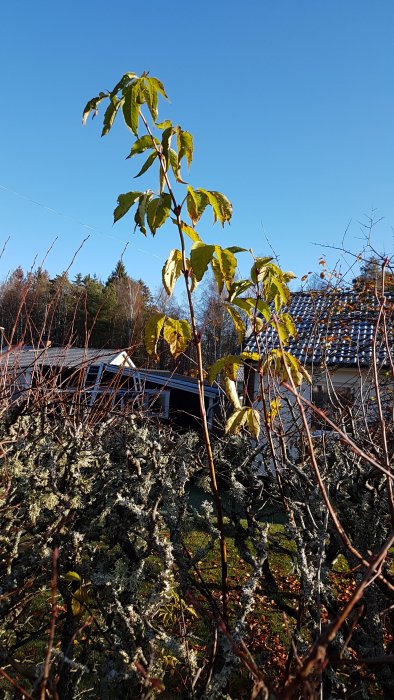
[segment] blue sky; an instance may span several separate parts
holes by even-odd
[[[2,103],[0,114],[0,245],[10,238],[0,262],[0,279],[19,264],[26,268],[41,262],[56,236],[57,240],[44,262],[52,275],[65,270],[85,236],[90,235],[72,266],[71,274],[95,272],[105,280],[129,241],[123,260],[131,276],[144,279],[154,290],[160,280],[160,271],[168,250],[178,245],[172,225],[159,230],[155,239],[134,234],[132,217],[112,226],[112,213],[118,194],[136,188],[134,163],[125,160],[131,144],[128,129],[119,126],[101,140],[99,119],[82,128],[81,111],[87,100],[102,89],[111,88],[125,71],[149,71],[163,80],[172,103],[162,105],[160,117],[171,119],[194,134],[195,158],[188,178],[192,185],[223,191],[234,204],[233,222],[224,231],[205,217],[199,231],[204,240],[253,248],[256,254],[267,254],[269,240],[285,269],[291,269],[299,276],[315,268],[323,250],[312,244],[339,244],[350,221],[345,244],[353,250],[361,247],[359,222],[374,209],[384,220],[377,226],[374,242],[377,249],[392,253],[394,217],[394,61],[393,54],[394,4],[391,0],[287,0],[244,2],[202,0],[198,3],[114,0],[111,5],[101,0],[57,2],[18,0],[2,4],[0,12],[0,52]],[[339,254],[328,252],[329,262],[334,262]],[[150,176],[141,184],[152,187]]]

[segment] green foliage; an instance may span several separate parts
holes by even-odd
[[[169,219],[177,226],[182,249],[172,249],[163,267],[162,278],[164,289],[171,297],[177,280],[184,274],[189,301],[190,313],[194,317],[194,309],[190,295],[211,266],[219,296],[226,292],[225,307],[234,325],[238,343],[242,342],[246,328],[245,317],[254,333],[259,334],[268,323],[276,332],[282,344],[286,345],[296,333],[294,321],[286,310],[290,300],[289,281],[294,277],[293,273],[282,271],[270,256],[254,258],[249,279],[236,280],[237,255],[246,249],[238,246],[227,247],[203,242],[194,228],[208,208],[212,209],[214,222],[229,223],[232,215],[232,205],[223,193],[187,184],[183,201],[178,205],[169,179],[171,172],[176,182],[183,183],[180,164],[184,159],[189,169],[193,158],[193,137],[189,132],[167,120],[158,123],[158,98],[167,97],[163,83],[145,73],[140,76],[127,72],[110,93],[101,93],[89,101],[84,111],[84,123],[91,112],[95,114],[102,101],[107,99],[111,102],[104,116],[104,133],[108,133],[118,113],[123,114],[124,121],[135,137],[128,159],[151,151],[136,176],[142,175],[157,161],[159,168],[159,191],[132,192],[119,196],[114,215],[115,222],[128,213],[132,206],[137,205],[134,217],[136,226],[145,236],[148,228],[153,236]],[[220,371],[224,374],[226,391],[236,410],[227,424],[227,430],[236,432],[245,424],[255,437],[260,430],[255,413],[237,405],[238,398],[231,382],[235,382],[237,369],[245,362],[258,362],[263,373],[268,366],[284,382],[289,371],[298,387],[305,376],[299,362],[280,349],[265,360],[232,355],[217,359],[209,371],[210,382]],[[154,314],[148,322],[145,334],[146,351],[156,360],[158,340],[162,334],[173,357],[177,358],[185,351],[191,338],[197,347],[202,341],[195,330],[194,338],[188,321],[168,318],[163,314]],[[188,258],[185,249],[185,235],[193,241]],[[145,105],[150,113],[151,123],[142,109]],[[146,131],[145,135],[139,133],[141,123]],[[182,220],[186,213],[191,225]],[[203,370],[199,367],[200,377]]]

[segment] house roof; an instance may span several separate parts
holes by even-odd
[[[305,365],[325,363],[329,366],[358,367],[367,367],[371,362],[373,350],[373,336],[379,312],[379,302],[371,292],[344,291],[321,291],[297,292],[292,294],[288,312],[292,315],[297,331],[297,337],[290,340],[286,349]],[[386,323],[390,347],[394,348],[394,292],[385,293],[387,314]],[[267,326],[267,330],[260,334],[259,343],[261,352],[279,347],[277,335],[271,326]],[[387,350],[380,332],[377,350],[379,362],[384,363],[387,358]],[[246,340],[244,351],[257,352],[257,345],[254,336],[250,335]]]
[[[74,347],[47,347],[37,348],[22,346],[14,346],[16,347],[7,348],[0,357],[0,365],[9,367],[17,367],[20,369],[26,369],[43,366],[50,367],[59,367],[72,369],[105,363],[105,364],[124,365],[135,367],[125,351],[118,351],[111,349],[80,348]]]

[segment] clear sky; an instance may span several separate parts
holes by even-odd
[[[167,250],[177,245],[173,225],[159,230],[154,240],[133,232],[132,216],[112,227],[112,214],[118,193],[140,188],[132,178],[135,164],[125,159],[130,147],[129,133],[123,125],[101,140],[99,119],[83,130],[80,113],[87,100],[103,89],[111,88],[125,71],[149,71],[163,80],[172,103],[162,105],[160,118],[170,118],[195,135],[195,159],[188,179],[193,185],[223,191],[235,205],[232,227],[211,226],[207,217],[198,231],[204,240],[252,247],[256,254],[267,254],[266,235],[279,256],[282,266],[300,275],[316,267],[322,251],[312,243],[339,243],[350,221],[346,244],[353,249],[360,247],[360,222],[375,208],[384,219],[376,231],[375,246],[393,253],[394,191],[394,0],[230,0],[151,2],[83,0],[15,0],[0,3],[0,53],[2,104],[0,112],[0,244],[11,237],[0,262],[0,278],[20,264],[25,268],[39,264],[57,236],[57,240],[44,262],[52,275],[65,270],[83,239],[91,234],[75,261],[70,274],[95,272],[105,280],[130,240],[123,259],[130,274],[156,288]],[[146,187],[153,185],[150,178],[141,183]]]

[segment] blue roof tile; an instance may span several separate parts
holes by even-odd
[[[372,358],[372,345],[380,303],[372,293],[348,290],[327,293],[323,291],[297,292],[292,294],[288,310],[293,317],[297,331],[297,339],[291,339],[286,349],[305,364],[324,363],[330,366],[368,366]],[[389,337],[390,348],[394,348],[394,292],[386,292],[386,324]],[[278,346],[276,333],[270,325],[259,336],[264,348],[269,350]],[[387,351],[380,331],[378,339],[377,355],[380,362],[386,362]],[[244,350],[252,352],[258,352],[255,338],[249,334],[245,341]]]

